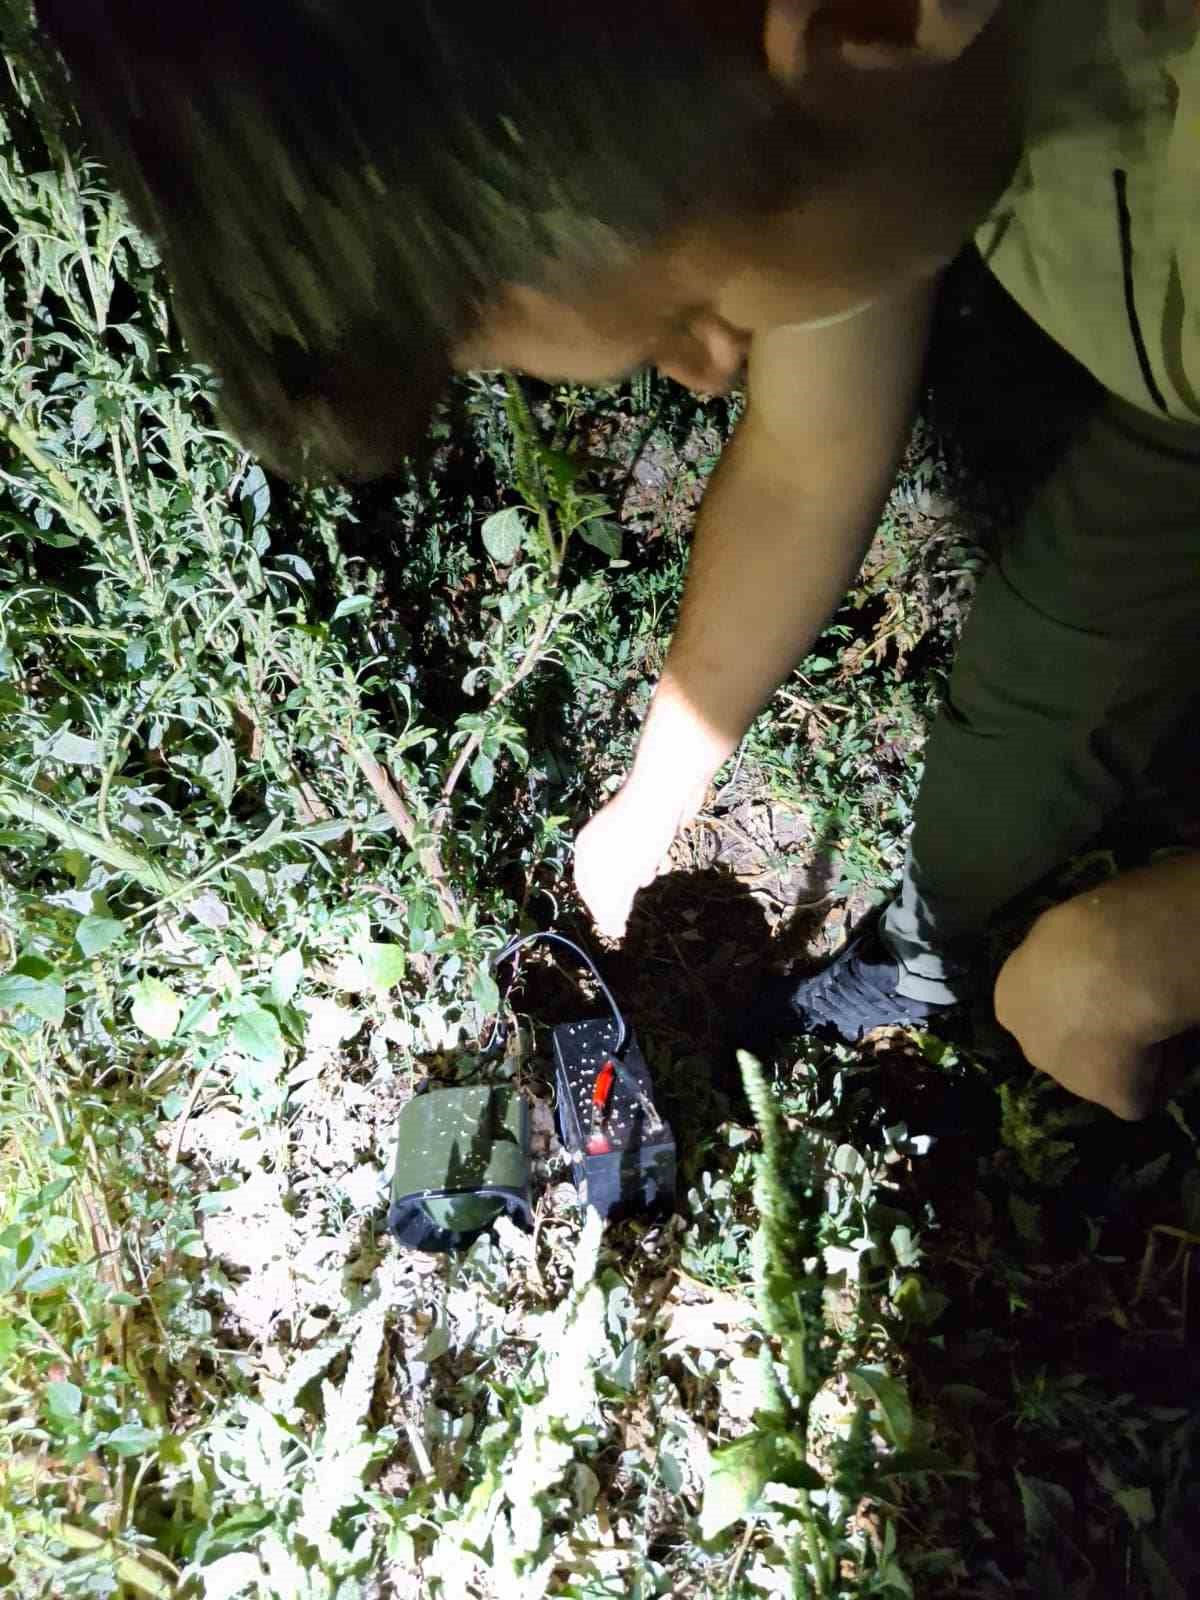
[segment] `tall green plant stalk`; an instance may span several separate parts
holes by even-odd
[[[518,379],[507,376],[505,409],[512,433],[516,484],[524,502],[536,518],[539,551],[547,584],[535,628],[517,665],[492,694],[485,715],[493,714],[542,663],[547,643],[561,619],[560,599],[564,561],[572,529],[569,523],[556,533],[556,507],[542,459],[543,446],[540,433]],[[465,772],[482,745],[484,734],[479,730],[466,738],[444,781],[434,822],[435,835],[441,835],[450,815],[449,804]]]
[[[821,1279],[806,1275],[803,1262],[815,1252],[814,1221],[800,1207],[788,1170],[794,1165],[792,1149],[776,1100],[756,1059],[741,1051],[739,1055],[745,1088],[763,1144],[756,1172],[755,1197],[761,1220],[755,1243],[755,1301],[762,1326],[781,1343],[797,1414],[807,1435],[808,1410],[815,1394],[832,1369],[826,1348]]]
[[[788,1376],[788,1396],[776,1386],[776,1403],[784,1400],[784,1426],[792,1435],[795,1454],[806,1463],[810,1452],[810,1417],[812,1402],[832,1369],[823,1310],[823,1280],[806,1273],[804,1260],[816,1251],[814,1219],[800,1208],[793,1185],[796,1165],[796,1141],[788,1137],[778,1104],[759,1063],[746,1052],[739,1052],[743,1081],[763,1146],[756,1167],[754,1194],[760,1218],[753,1250],[755,1304],[762,1327],[779,1342]],[[802,1546],[809,1560],[803,1564],[793,1552],[793,1572],[806,1586],[798,1591],[826,1600],[837,1592],[838,1553],[825,1521],[815,1514],[808,1485],[797,1483]]]

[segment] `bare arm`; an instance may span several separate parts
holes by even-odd
[[[907,434],[926,338],[931,290],[924,285],[918,294],[882,304],[818,332],[780,329],[751,354],[748,413],[722,461],[702,508],[678,627],[642,736],[632,781],[660,784],[668,771],[685,775],[697,799],[769,696],[805,652],[845,592],[875,531]]]
[[[927,338],[933,284],[927,284],[822,329],[780,329],[758,342],[751,354],[748,411],[719,468],[702,508],[678,627],[643,730],[634,766],[623,790],[579,837],[576,880],[602,931],[614,937],[622,932],[634,891],[653,876],[680,825],[696,812],[707,786],[774,689],[803,655],[847,588],[875,530],[907,433]]]

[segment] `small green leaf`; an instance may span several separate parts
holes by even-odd
[[[129,1422],[98,1436],[97,1443],[106,1446],[122,1457],[130,1457],[144,1454],[156,1447],[160,1438],[159,1432],[136,1422]]]
[[[296,992],[304,972],[304,961],[299,948],[292,947],[280,955],[273,964],[270,979],[271,997],[277,1006],[285,1006],[290,1004]]]
[[[167,1042],[174,1033],[179,1021],[182,1007],[180,999],[167,984],[156,978],[150,977],[141,979],[134,987],[132,993],[132,1017],[136,1026],[149,1037],[160,1042]]]
[[[11,975],[32,977],[38,979],[56,978],[58,974],[52,962],[32,952],[23,956],[13,964]]]
[[[192,1032],[213,1006],[214,998],[211,994],[201,994],[191,998],[183,1012],[176,1031],[181,1035],[186,1035]],[[166,1107],[166,1099],[164,1098],[164,1110]]]
[[[613,559],[620,558],[622,547],[622,530],[616,523],[606,520],[593,520],[582,525],[578,531],[581,538],[587,543]]]
[[[249,468],[241,485],[240,498],[243,517],[249,525],[251,531],[267,518],[270,507],[270,486],[260,465],[255,464]]]
[[[1026,1199],[1015,1191],[1011,1191],[1008,1196],[1009,1214],[1019,1235],[1024,1242],[1036,1247],[1043,1245],[1042,1215],[1040,1206]]]
[[[491,973],[486,966],[480,966],[473,975],[471,987],[472,997],[486,1014],[498,1010],[500,1003],[499,990]]]
[[[481,749],[476,755],[471,765],[470,771],[473,784],[478,793],[482,796],[486,796],[491,790],[494,784],[495,768],[494,762]]]
[[[891,1296],[894,1309],[901,1318],[917,1326],[932,1326],[950,1305],[949,1297],[937,1290],[930,1288],[915,1274],[908,1273]]]
[[[744,1517],[754,1508],[771,1476],[777,1453],[774,1437],[770,1434],[754,1433],[713,1452],[700,1515],[701,1539],[710,1540],[723,1530]]]
[[[497,564],[504,566],[510,565],[516,558],[521,549],[525,536],[525,525],[520,511],[511,507],[500,511],[487,518],[482,527],[482,540],[488,553]]]
[[[233,799],[237,778],[236,758],[232,746],[228,740],[216,734],[214,749],[204,756],[199,765],[199,772],[215,792],[222,807],[228,809]]]
[[[406,971],[406,951],[396,943],[368,943],[361,953],[360,960],[368,986],[377,991],[390,989],[402,980]]]
[[[241,1507],[228,1517],[205,1530],[200,1536],[206,1562],[210,1562],[214,1556],[244,1547],[248,1542],[248,1536],[268,1525],[272,1519],[272,1512],[253,1502]]]
[[[0,980],[0,1010],[13,1009],[24,1009],[41,1020],[57,1026],[64,1022],[66,994],[63,984],[55,978],[11,974]]]
[[[34,1203],[37,1208],[48,1205],[65,1193],[76,1181],[74,1173],[51,1181],[38,1192]]]
[[[45,1392],[46,1407],[50,1416],[60,1421],[67,1421],[79,1415],[82,1404],[82,1390],[75,1384],[66,1380],[57,1380],[47,1384]]]
[[[847,1373],[848,1382],[855,1392],[872,1401],[880,1412],[883,1432],[896,1449],[905,1451],[911,1443],[913,1431],[913,1417],[911,1405],[904,1384],[880,1368],[861,1367]]]
[[[285,1046],[279,1024],[274,1014],[260,1006],[252,1005],[238,1016],[232,1030],[232,1041],[235,1047],[253,1059],[275,1068],[282,1068],[285,1060]]]
[[[76,442],[81,442],[91,434],[96,426],[96,399],[94,394],[86,394],[72,409],[72,433]]]
[[[555,496],[561,500],[567,495],[579,478],[581,467],[581,463],[565,452],[545,446],[539,452],[542,463],[551,480]]]
[[[91,766],[98,765],[100,760],[99,747],[95,740],[82,737],[64,728],[43,744],[42,753],[50,758],[70,765]]]
[[[28,1294],[44,1293],[60,1287],[74,1278],[76,1272],[74,1268],[45,1266],[38,1268],[21,1281],[21,1288]]]
[[[957,1409],[972,1412],[982,1408],[987,1409],[998,1403],[986,1391],[972,1385],[955,1383],[944,1385],[940,1391],[940,1400]]]
[[[1152,1492],[1146,1487],[1131,1487],[1116,1491],[1113,1496],[1116,1503],[1129,1517],[1134,1527],[1139,1528],[1151,1525],[1155,1521],[1156,1513]]]
[[[53,548],[75,548],[80,542],[78,538],[61,530],[53,529],[37,530],[36,536],[39,541]]]
[[[362,593],[346,597],[339,601],[335,609],[331,620],[335,622],[344,618],[369,610],[373,604],[371,596]]]
[[[1052,1482],[1029,1476],[1016,1471],[1015,1475],[1021,1497],[1027,1532],[1031,1541],[1038,1545],[1044,1544],[1074,1518],[1074,1502],[1070,1493],[1062,1486]]]
[[[97,955],[109,947],[120,938],[125,928],[121,921],[112,918],[94,915],[89,915],[82,918],[76,929],[75,937],[77,945],[84,956],[89,958]]]
[[[350,824],[342,819],[330,819],[330,820],[309,824],[293,832],[293,838],[314,843],[331,843],[340,840],[349,832]]]
[[[823,1490],[826,1485],[820,1474],[812,1467],[804,1456],[798,1439],[793,1433],[780,1433],[772,1436],[775,1444],[775,1458],[770,1470],[770,1479],[792,1487],[813,1491]]]

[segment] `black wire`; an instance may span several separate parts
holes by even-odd
[[[535,942],[546,941],[561,945],[572,952],[590,971],[609,1006],[617,1027],[617,1039],[612,1052],[615,1057],[619,1057],[626,1044],[628,1032],[626,1021],[611,992],[590,956],[576,943],[560,934],[547,931],[512,937],[492,959],[493,966],[498,967],[522,949]]]

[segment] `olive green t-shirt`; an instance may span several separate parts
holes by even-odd
[[[1034,8],[1027,138],[1023,157],[1010,187],[976,237],[984,259],[1015,299],[1110,390],[1135,406],[1182,421],[1200,423],[1200,55],[1198,6],[1191,0],[1038,0]]]

